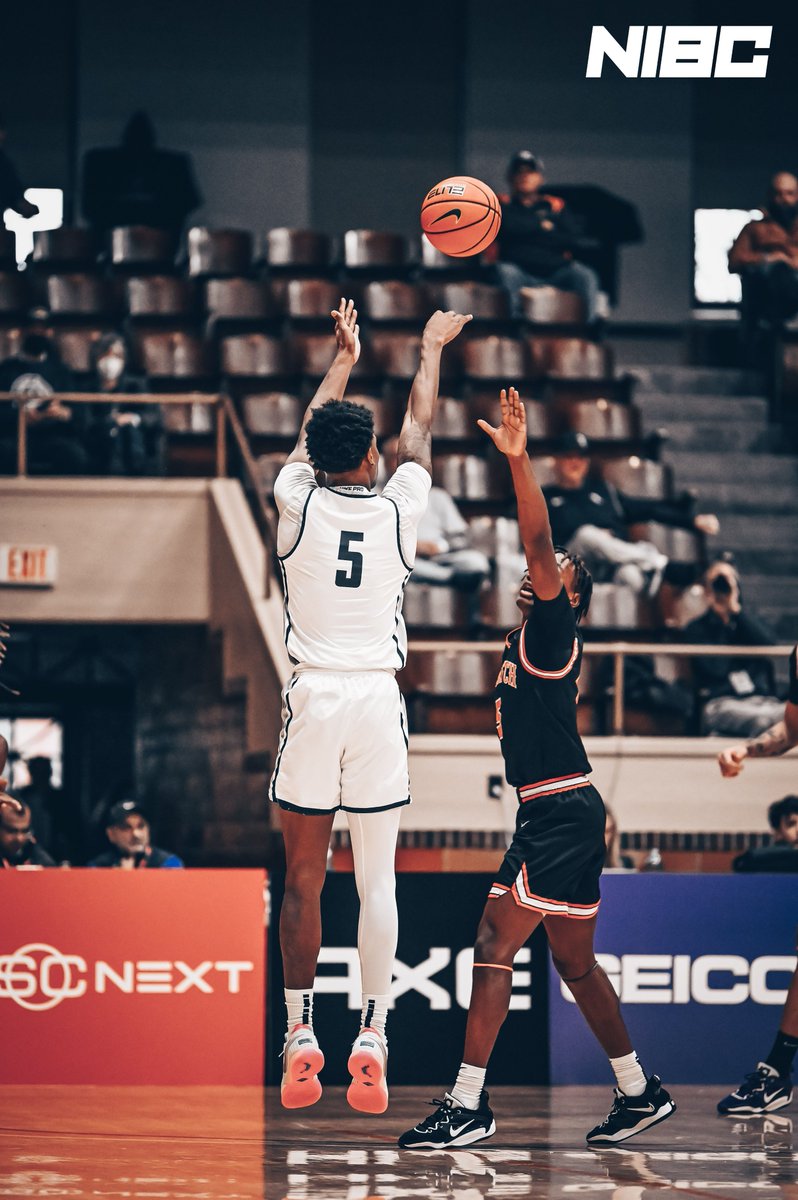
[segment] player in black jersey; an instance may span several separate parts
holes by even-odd
[[[777,1035],[768,1056],[748,1075],[737,1089],[722,1099],[717,1106],[719,1112],[730,1115],[759,1114],[776,1110],[789,1104],[793,1094],[792,1068],[798,1049],[798,968],[796,968],[790,984]],[[727,778],[734,778],[742,771],[745,759],[779,756],[798,745],[798,645],[790,656],[790,683],[783,719],[751,741],[727,748],[719,754],[718,760],[722,775]]]
[[[586,1135],[590,1145],[615,1145],[668,1117],[676,1107],[656,1076],[646,1078],[631,1045],[615,991],[594,957],[593,938],[599,903],[599,879],[605,857],[603,800],[587,778],[591,770],[576,725],[577,683],[582,652],[578,623],[588,608],[593,583],[583,562],[553,547],[546,505],[528,456],[525,410],[514,388],[501,392],[502,426],[478,423],[508,460],[517,500],[519,527],[528,567],[517,599],[524,623],[507,637],[496,687],[496,723],[509,783],[517,789],[519,808],[515,835],[498,872],[478,929],[464,1057],[455,1085],[432,1114],[399,1138],[400,1147],[425,1150],[473,1144],[496,1132],[484,1085],[486,1067],[509,1006],[514,957],[543,920],[555,967],[572,992],[589,1025],[609,1057],[618,1083],[610,1115]]]

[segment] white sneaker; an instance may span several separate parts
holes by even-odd
[[[373,1028],[364,1028],[353,1044],[348,1064],[352,1079],[347,1092],[348,1103],[356,1110],[364,1113],[377,1114],[384,1112],[388,1105],[388,1091],[386,1079],[388,1051],[385,1037]]]
[[[322,1094],[322,1087],[317,1075],[324,1068],[324,1057],[312,1028],[304,1023],[294,1027],[286,1037],[283,1052],[283,1074],[281,1084],[281,1100],[284,1107],[292,1109],[310,1106],[318,1101]]]

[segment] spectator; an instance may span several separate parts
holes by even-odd
[[[606,851],[604,870],[635,870],[635,864],[631,857],[620,852],[620,836],[614,812],[605,801],[605,830],[604,835]]]
[[[761,319],[771,324],[790,318],[798,311],[798,178],[790,172],[779,172],[771,178],[768,208],[763,210],[761,219],[750,221],[742,230],[729,251],[729,270],[740,275],[743,287],[743,309],[752,325]]]
[[[15,811],[5,805],[0,806],[0,869],[8,869],[56,867],[56,863],[38,843],[33,832],[31,809],[25,804],[21,804],[21,811]]]
[[[502,222],[497,241],[499,261],[495,264],[498,280],[508,293],[513,316],[522,316],[520,289],[524,287],[552,286],[578,293],[583,299],[587,322],[595,321],[599,288],[598,277],[592,269],[572,259],[579,241],[580,227],[561,198],[540,191],[544,182],[543,162],[528,150],[517,152],[509,164],[507,175],[512,195],[502,197]]]
[[[548,507],[554,542],[583,558],[596,579],[610,580],[639,592],[655,595],[663,578],[680,586],[691,581],[692,567],[672,563],[650,542],[630,542],[626,526],[636,522],[656,521],[667,525],[698,530],[706,534],[716,534],[719,529],[717,518],[710,514],[692,515],[693,499],[688,496],[679,501],[658,501],[628,496],[601,479],[590,477],[590,446],[584,433],[569,433],[562,436],[555,452],[556,482],[543,488]]]
[[[474,593],[490,575],[490,562],[482,552],[470,547],[468,526],[453,500],[443,488],[433,486],[430,491],[428,507],[418,526],[418,539],[415,564],[412,574],[412,582],[454,587]],[[398,437],[392,437],[383,444],[382,451],[386,470],[390,478],[398,466]]]
[[[92,412],[88,437],[92,461],[98,473],[116,475],[141,475],[154,472],[159,460],[161,422],[158,406],[126,403],[119,405],[97,405]],[[130,372],[128,348],[124,336],[109,332],[93,343],[91,360],[94,377],[89,389],[105,396],[142,393],[144,389],[141,379]]]
[[[76,842],[76,825],[64,791],[52,785],[52,760],[46,756],[32,756],[26,763],[30,777],[30,783],[19,790],[19,797],[31,809],[33,825],[41,839],[51,850],[58,861],[74,858],[79,848]]]
[[[776,698],[772,665],[769,659],[738,656],[692,658],[695,683],[705,699],[703,711],[704,732],[726,736],[756,737],[782,718],[784,702]],[[739,577],[729,562],[719,561],[712,564],[705,574],[704,588],[707,607],[704,613],[687,624],[682,631],[683,641],[716,646],[774,645],[775,637],[760,621],[743,611]]]
[[[89,150],[84,157],[82,192],[83,214],[95,230],[104,231],[120,226],[143,225],[172,231],[176,244],[187,218],[203,201],[196,184],[191,158],[188,154],[157,149],[154,126],[149,116],[140,110],[131,117],[123,133],[120,147]]]
[[[151,846],[150,825],[142,808],[134,800],[125,800],[114,805],[109,812],[106,834],[111,846],[110,850],[93,859],[88,865],[92,867],[112,867],[124,869],[155,868],[182,868],[185,864],[176,854]]]
[[[737,872],[798,872],[798,795],[789,795],[769,806],[768,813],[768,820],[775,837],[772,845],[749,849],[733,860],[733,869]]]
[[[85,473],[88,465],[88,457],[83,442],[84,414],[77,415],[72,408],[58,400],[57,393],[71,390],[72,375],[62,364],[48,337],[38,332],[29,332],[24,337],[20,351],[0,364],[0,392],[12,392],[26,403],[28,426],[28,449],[29,471],[35,474],[71,475]],[[17,418],[12,401],[0,402],[0,473],[16,473],[16,432]]]
[[[4,148],[7,137],[6,123],[2,114],[0,114],[0,217],[6,209],[10,209],[26,219],[36,216],[39,212],[39,208],[25,198],[24,193],[25,189],[15,167]]]

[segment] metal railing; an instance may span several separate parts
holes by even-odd
[[[777,658],[788,657],[794,648],[790,645],[758,646],[726,646],[672,643],[636,642],[617,641],[613,642],[584,642],[583,651],[587,657],[611,657],[613,662],[612,705],[612,735],[619,736],[624,734],[625,690],[624,662],[627,656],[646,655],[684,658],[703,657],[746,657]],[[432,640],[414,640],[409,641],[408,651],[414,655],[439,652],[454,653],[478,652],[500,656],[504,648],[504,642],[484,642]]]
[[[276,549],[276,535],[273,517],[265,501],[259,481],[256,461],[250,448],[246,433],[230,396],[224,393],[99,393],[59,392],[52,395],[52,400],[71,405],[91,405],[183,407],[198,405],[213,409],[214,467],[217,479],[229,475],[229,431],[240,461],[240,479],[265,548],[264,595],[269,596],[272,581],[271,558]],[[0,401],[14,402],[17,410],[17,476],[26,477],[28,473],[28,431],[31,426],[29,400],[16,393],[0,392]]]

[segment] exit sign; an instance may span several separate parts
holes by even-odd
[[[57,549],[53,546],[28,545],[23,544],[0,544],[0,585],[5,586],[32,587],[49,587],[55,584],[57,576]]]

